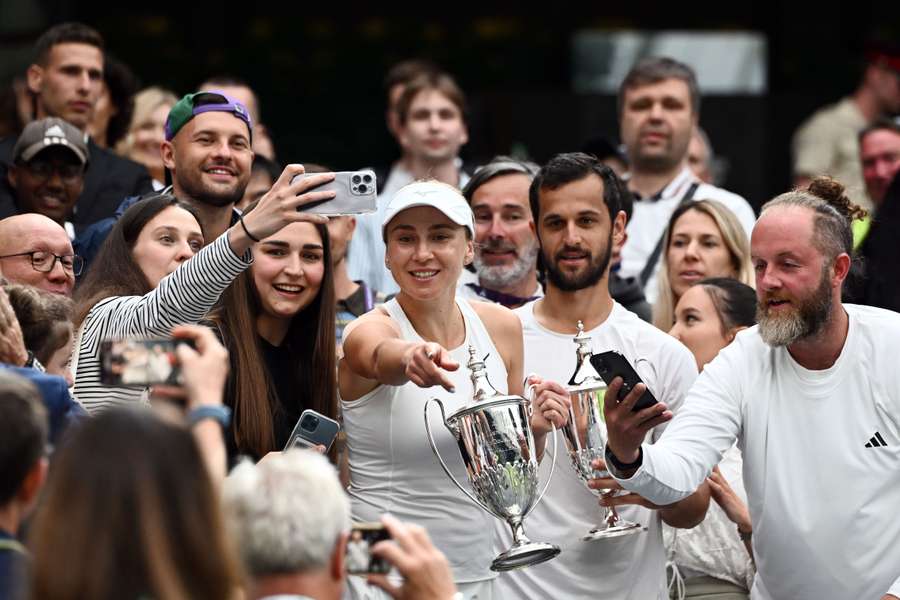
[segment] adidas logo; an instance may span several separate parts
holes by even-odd
[[[53,125],[44,132],[44,137],[60,137],[64,138],[65,134],[62,128],[58,125]]]
[[[874,435],[869,442],[865,444],[865,448],[871,448],[886,447],[887,445],[880,433],[876,431]]]

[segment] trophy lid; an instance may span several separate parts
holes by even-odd
[[[473,388],[473,392],[471,401],[451,415],[450,419],[456,418],[484,408],[490,405],[500,404],[513,402],[518,403],[525,402],[525,399],[517,395],[504,395],[497,391],[489,381],[485,363],[487,356],[479,360],[476,355],[477,350],[472,344],[468,346],[469,360],[466,366],[469,370]]]
[[[599,387],[605,387],[606,383],[600,378],[591,364],[589,359],[593,354],[590,347],[591,337],[585,333],[583,322],[579,320],[577,323],[578,334],[572,339],[577,345],[576,354],[577,358],[575,370],[568,383],[570,389],[576,387],[580,389],[585,389]]]

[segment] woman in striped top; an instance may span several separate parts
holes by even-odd
[[[129,208],[118,221],[100,251],[93,267],[77,291],[76,325],[79,329],[75,367],[75,398],[91,413],[117,404],[140,401],[146,396],[143,388],[101,386],[99,349],[101,341],[118,338],[168,337],[173,326],[186,323],[196,323],[214,306],[223,292],[252,262],[251,247],[253,242],[270,236],[291,223],[304,221],[322,223],[325,217],[297,211],[303,204],[333,198],[334,192],[310,190],[333,179],[333,173],[319,174],[291,183],[293,177],[303,172],[302,165],[289,165],[269,192],[238,222],[206,247],[195,210],[169,194],[162,194],[142,201]]]

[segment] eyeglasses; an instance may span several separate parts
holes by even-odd
[[[69,184],[77,182],[83,175],[84,169],[83,165],[63,164],[58,164],[42,161],[36,161],[24,164],[24,167],[36,178],[41,179],[46,181],[52,177],[53,173],[58,173],[63,182]]]
[[[50,252],[42,251],[27,252],[0,256],[0,259],[22,256],[30,256],[32,266],[35,271],[47,273],[52,271],[55,266],[57,259],[65,271],[71,272],[78,277],[81,273],[83,268],[84,262],[82,257],[78,255],[56,255]]]

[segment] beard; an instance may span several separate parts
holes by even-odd
[[[572,292],[591,287],[602,279],[610,262],[612,250],[612,230],[606,244],[595,257],[593,253],[579,247],[565,246],[552,258],[548,257],[542,250],[541,254],[546,270],[548,282],[563,292]],[[564,271],[557,266],[564,253],[581,251],[587,254],[588,264],[586,268],[579,272],[572,274]]]
[[[829,318],[833,303],[827,268],[823,268],[822,276],[818,287],[813,293],[804,298],[797,299],[794,306],[782,311],[785,314],[769,314],[769,300],[784,298],[776,294],[766,294],[757,304],[757,318],[760,334],[764,342],[773,347],[787,346],[801,340],[813,337],[823,329]]]
[[[202,203],[219,208],[235,204],[242,199],[249,180],[239,181],[230,189],[211,186],[204,184],[199,173],[192,172],[179,179],[179,184],[182,190],[191,198]]]
[[[490,289],[499,289],[508,287],[517,283],[527,276],[536,265],[536,259],[540,248],[537,240],[533,239],[529,245],[519,250],[513,246],[498,240],[492,240],[476,250],[474,258],[474,265],[480,281],[484,286]],[[482,254],[483,250],[502,251],[513,251],[517,253],[515,261],[508,265],[489,265],[484,262]]]

